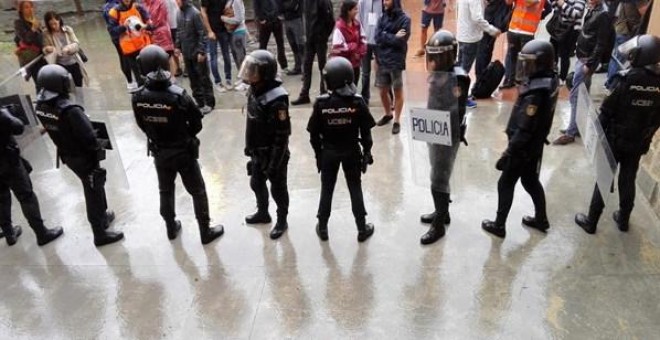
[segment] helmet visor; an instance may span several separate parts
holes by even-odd
[[[537,72],[537,59],[536,55],[519,53],[516,68],[516,81],[523,82],[528,79]]]
[[[620,55],[624,56],[624,60],[622,64],[619,59],[614,59],[619,62],[619,66],[623,69],[628,69],[633,61],[635,52],[639,49],[639,37],[635,36],[622,44],[617,48]]]
[[[425,48],[426,56],[426,62],[425,67],[427,72],[440,71],[446,71],[450,69],[454,66],[455,62],[455,45],[433,46],[428,46],[428,44]]]
[[[246,83],[252,85],[256,84],[261,80],[260,67],[260,62],[255,58],[249,55],[248,55],[243,62],[239,71],[238,78],[242,79]]]

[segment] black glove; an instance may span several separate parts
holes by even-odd
[[[466,147],[467,145],[468,147],[468,141],[467,143],[466,136],[467,124],[461,124],[460,127],[460,141],[464,143]]]
[[[509,167],[511,160],[510,154],[504,153],[498,160],[496,163],[495,168],[500,171],[503,171]]]
[[[362,173],[366,173],[368,166],[369,165],[373,164],[373,157],[370,152],[365,152],[362,157],[361,164],[361,171]]]
[[[246,168],[247,174],[248,176],[252,176],[252,168],[253,164],[252,160],[249,160],[246,164]]]
[[[316,162],[317,172],[320,173],[322,168],[322,158],[321,154],[317,154],[316,157]]]

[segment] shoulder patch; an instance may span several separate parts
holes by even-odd
[[[527,116],[532,117],[535,115],[538,109],[538,106],[534,105],[528,105],[525,112]]]
[[[459,87],[461,86],[455,86],[453,90],[453,93],[456,98],[459,98],[461,96],[462,92],[461,88]]]
[[[287,119],[288,115],[288,110],[284,109],[279,109],[278,112],[277,116],[280,121],[283,121]]]

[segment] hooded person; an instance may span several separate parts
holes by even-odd
[[[400,118],[404,102],[402,73],[406,67],[406,57],[411,30],[411,20],[401,7],[400,0],[383,0],[384,11],[378,23],[376,31],[376,46],[375,55],[378,68],[376,78],[376,85],[380,90],[380,95],[384,110],[384,115],[377,123],[378,127],[385,125],[394,119],[392,133],[397,135],[400,131]],[[391,112],[391,106],[390,92],[391,88],[394,93],[394,113]]]

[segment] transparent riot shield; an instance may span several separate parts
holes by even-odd
[[[116,188],[129,189],[129,184],[120,151],[120,146],[117,141],[113,128],[113,118],[120,119],[126,119],[126,114],[125,110],[119,110],[119,107],[126,107],[125,103],[117,102],[116,105],[111,103],[121,100],[130,101],[130,97],[120,98],[113,98],[103,93],[101,89],[83,87],[75,90],[72,96],[72,100],[85,108],[85,112],[88,116],[97,135],[97,139],[105,149],[105,159],[101,161],[101,166],[107,170],[107,183],[106,187]],[[132,115],[128,118],[132,119]]]
[[[576,117],[577,126],[582,137],[587,158],[595,171],[596,181],[604,202],[607,203],[614,182],[613,182],[617,168],[617,163],[612,152],[598,118],[599,108],[593,102],[584,84],[580,84],[578,95]]]
[[[430,187],[434,190],[444,192],[450,192],[451,183],[456,183],[452,176],[460,139],[460,125],[458,99],[460,91],[455,75],[447,72],[408,72],[405,80],[407,86],[405,115],[407,119],[407,138],[409,142],[409,151],[414,183],[419,186]]]
[[[10,112],[18,118],[22,120],[25,125],[24,133],[15,137],[21,151],[21,156],[29,161],[32,167],[34,172],[42,172],[54,168],[54,147],[49,142],[47,136],[43,134],[43,130],[35,114],[34,103],[36,96],[34,84],[25,80],[26,73],[25,68],[38,61],[39,57],[23,67],[18,68],[17,64],[11,63],[0,63],[0,101],[0,105],[8,108]]]

